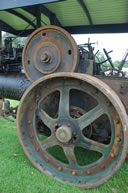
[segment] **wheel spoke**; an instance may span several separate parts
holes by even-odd
[[[64,117],[70,116],[69,115],[69,89],[70,91],[69,87],[63,86],[60,88],[60,95],[59,110],[59,118]]]
[[[67,146],[63,146],[63,149],[66,157],[69,163],[69,165],[73,167],[74,165],[76,168],[77,164],[78,166],[76,158],[74,151],[74,147],[72,146],[73,147]]]
[[[56,121],[56,119],[51,118],[44,110],[40,109],[38,111],[38,115],[43,122],[47,127],[51,129],[55,123]]]
[[[41,142],[41,143],[45,149],[49,148],[53,146],[57,145],[57,142],[54,136],[53,135],[51,136],[46,139],[42,141]]]
[[[91,150],[102,153],[103,154],[107,153],[107,152],[109,149],[110,145],[106,145],[102,143],[97,142],[93,140],[89,139],[85,137],[82,137],[82,138],[79,143],[78,145],[81,147],[85,148],[86,149]]]
[[[106,113],[106,111],[103,105],[100,104],[98,105],[94,108],[79,118],[77,119],[78,123],[79,126],[81,130],[82,130],[92,123],[102,115]]]

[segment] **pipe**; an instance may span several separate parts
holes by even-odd
[[[1,98],[5,98],[17,100],[20,100],[25,91],[32,83],[33,82],[30,82],[24,73],[11,73],[7,74],[3,73],[5,74],[0,74],[0,96]]]

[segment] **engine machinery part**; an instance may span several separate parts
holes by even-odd
[[[23,64],[25,72],[28,78],[32,81],[34,81],[42,77],[51,73],[60,72],[75,72],[77,68],[79,57],[78,49],[77,45],[72,37],[68,32],[61,28],[56,26],[45,26],[38,29],[31,34],[26,43],[23,50]]]
[[[91,188],[99,185],[105,182],[115,174],[121,166],[126,157],[128,145],[127,138],[128,140],[128,126],[126,110],[116,93],[108,86],[100,80],[94,77],[77,73],[53,73],[42,78],[33,83],[24,94],[20,102],[17,115],[17,128],[19,140],[26,155],[33,165],[39,170],[47,175],[63,182],[81,187]],[[97,129],[98,125],[101,127],[101,121],[104,127],[107,122],[107,126],[104,132],[105,137],[101,140],[102,136],[101,134],[102,128]],[[42,132],[40,132],[38,123],[39,119],[42,123],[41,126]]]
[[[10,101],[6,100],[3,99],[5,98],[1,98],[0,101],[0,118],[3,118],[9,121],[14,122],[14,120],[16,118],[16,115],[18,106],[14,107],[10,107]],[[11,115],[12,118],[15,118],[14,119],[12,119],[10,118]]]
[[[90,43],[77,46],[71,35],[60,27],[52,26],[46,26],[36,30],[28,39],[24,48],[22,60],[25,73],[19,73],[21,70],[21,57],[22,49],[12,49],[12,39],[7,39],[5,43],[5,47],[0,53],[0,97],[0,116],[11,121],[9,117],[10,115],[15,118],[17,114],[17,129],[19,139],[25,153],[34,166],[42,172],[58,180],[81,187],[85,187],[89,188],[97,186],[105,182],[116,173],[121,166],[126,156],[128,145],[127,141],[128,135],[128,127],[126,109],[128,113],[128,82],[125,78],[113,77],[109,78],[104,76],[97,76],[97,78],[85,74],[97,75],[101,73],[100,63],[95,63],[95,57],[93,53],[93,48]],[[15,108],[10,107],[9,101],[3,99],[8,98],[17,100],[21,99],[19,107],[17,112],[17,107]],[[107,86],[103,81],[107,83],[110,87]]]
[[[22,54],[23,46],[22,48],[19,44],[15,49],[12,45],[14,37],[6,37],[4,41],[4,47],[0,52],[0,73],[15,72],[21,72],[22,68],[22,61],[21,63],[22,58]]]

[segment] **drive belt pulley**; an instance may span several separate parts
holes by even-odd
[[[78,61],[79,57],[77,45],[75,41],[71,35],[66,31],[63,29],[59,27],[53,26],[46,26],[38,29],[31,34],[26,43],[23,52],[23,57],[22,59],[25,72],[28,77],[31,81],[34,81],[46,75],[57,72],[74,72],[77,68]]]

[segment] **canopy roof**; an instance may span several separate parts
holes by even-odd
[[[0,30],[12,33],[18,35],[22,35],[22,36],[30,34],[32,31],[41,26],[48,25],[56,25],[60,26],[64,28],[73,34],[92,33],[113,33],[128,32],[128,0],[57,0],[21,0],[23,1],[15,0],[1,0],[0,15]]]

